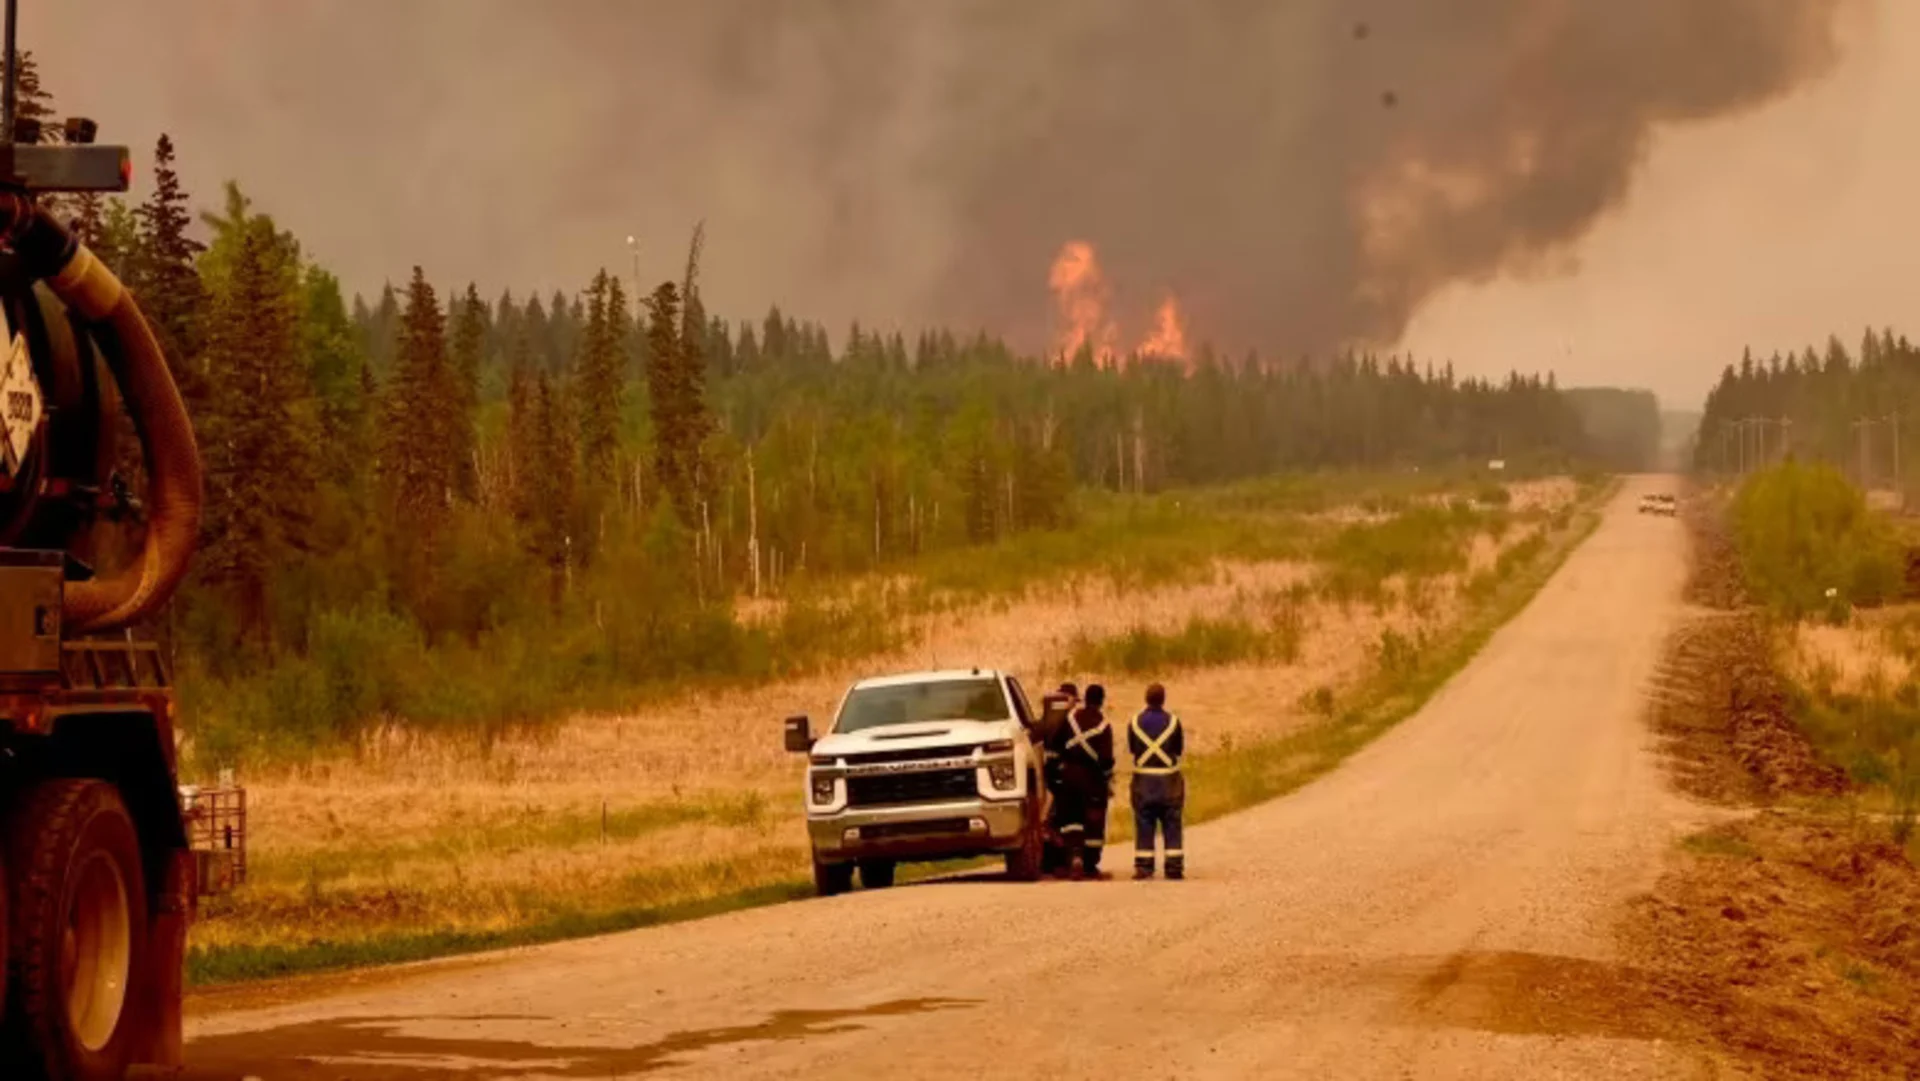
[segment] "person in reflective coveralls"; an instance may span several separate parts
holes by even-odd
[[[1182,832],[1185,786],[1180,766],[1184,750],[1184,735],[1180,718],[1165,709],[1165,689],[1156,682],[1146,691],[1146,707],[1129,725],[1128,742],[1133,764],[1131,795],[1136,827],[1135,879],[1151,878],[1155,870],[1156,833],[1164,836],[1166,877],[1170,880],[1183,879],[1185,867]]]
[[[1103,713],[1105,689],[1097,684],[1088,688],[1084,705],[1070,713],[1066,721],[1050,734],[1046,746],[1050,763],[1057,763],[1051,826],[1064,843],[1064,863],[1070,877],[1100,877],[1099,865],[1105,842],[1105,826],[1115,760],[1112,730]]]
[[[1062,761],[1057,754],[1043,753],[1043,780],[1049,796],[1049,807],[1045,823],[1046,840],[1042,857],[1042,874],[1047,877],[1057,877],[1065,874],[1071,863],[1064,838],[1057,829],[1057,808],[1061,799]],[[1043,699],[1043,717],[1035,735],[1044,753],[1054,744],[1055,737],[1080,705],[1080,691],[1074,682],[1065,682]]]

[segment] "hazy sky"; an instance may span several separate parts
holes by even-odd
[[[1920,339],[1920,2],[1884,0],[1851,26],[1843,63],[1833,76],[1758,114],[1664,133],[1656,144],[1624,209],[1604,219],[1579,247],[1577,266],[1549,277],[1457,287],[1442,294],[1417,317],[1408,337],[1416,348],[1475,358],[1472,366],[1495,369],[1549,364],[1569,383],[1639,383],[1676,405],[1696,406],[1719,371],[1750,343],[1759,355],[1819,343],[1835,331],[1853,352],[1866,325],[1889,326]]]
[[[1647,385],[1679,405],[1695,400],[1744,342],[1768,349],[1899,320],[1919,297],[1920,3],[1901,0],[381,0],[23,0],[22,31],[63,111],[95,115],[105,138],[147,148],[162,128],[176,137],[188,186],[211,206],[232,176],[354,288],[370,290],[422,263],[436,283],[573,290],[602,265],[631,272],[625,236],[638,235],[648,280],[675,272],[694,221],[707,220],[706,292],[710,310],[751,317],[771,303],[829,323],[985,325],[1031,349],[1050,334],[1049,260],[1068,239],[1096,246],[1131,336],[1167,290],[1189,309],[1191,335],[1234,351],[1323,352],[1343,342],[1405,343],[1467,371],[1555,368],[1565,383]]]

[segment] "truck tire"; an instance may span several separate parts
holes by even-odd
[[[1017,850],[1007,853],[1005,859],[1008,877],[1016,881],[1027,882],[1037,881],[1042,875],[1045,850],[1045,827],[1040,790],[1035,778],[1028,775],[1028,794],[1024,803],[1021,847]]]
[[[141,1028],[152,1024],[137,994],[150,985],[147,893],[137,831],[115,788],[96,780],[62,779],[40,782],[12,810],[6,825],[6,855],[14,874],[9,886],[10,921],[6,967],[12,992],[5,1011],[4,1076],[37,1076],[72,1081],[121,1081],[137,1049],[150,1042]]]
[[[831,897],[851,890],[853,882],[854,865],[850,863],[831,864],[821,861],[816,854],[813,859],[813,869],[816,892],[820,897]]]
[[[896,862],[891,860],[870,860],[859,863],[860,883],[864,889],[883,889],[891,887],[894,883],[896,874]]]

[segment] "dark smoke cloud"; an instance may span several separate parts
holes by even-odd
[[[1065,239],[1097,245],[1132,331],[1166,288],[1187,302],[1196,334],[1229,347],[1319,351],[1348,341],[1391,342],[1439,286],[1530,266],[1558,254],[1625,198],[1636,165],[1661,126],[1750,110],[1821,74],[1832,63],[1838,0],[695,0],[679,3],[601,0],[194,0],[27,0],[22,29],[63,104],[95,113],[112,136],[144,143],[164,127],[180,142],[192,184],[212,204],[217,182],[235,176],[357,288],[374,288],[420,261],[437,281],[573,289],[601,264],[627,271],[626,234],[642,238],[648,278],[670,273],[694,220],[708,220],[708,294],[714,308],[749,316],[772,302],[834,321],[983,324],[1038,347],[1048,330],[1047,264]]]

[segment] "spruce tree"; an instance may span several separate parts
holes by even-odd
[[[363,382],[368,363],[347,311],[337,278],[319,267],[308,267],[304,280],[304,311],[301,326],[302,346],[317,406],[320,437],[319,467],[322,478],[337,485],[350,486],[358,479],[367,450]]]
[[[580,392],[580,435],[584,488],[599,495],[614,484],[617,467],[618,433],[625,377],[624,348],[625,300],[618,281],[603,271],[596,276],[589,290],[588,319],[579,366]]]
[[[16,87],[16,120],[37,121],[40,125],[40,143],[59,143],[63,141],[63,131],[59,124],[52,94],[43,85],[35,58],[30,50],[21,50],[19,54],[20,71]],[[77,217],[84,212],[79,205],[81,198],[67,195],[47,195],[41,197],[41,202],[59,218]],[[5,75],[6,61],[0,56],[0,78]]]
[[[654,472],[684,523],[691,527],[700,522],[700,504],[703,497],[705,442],[714,429],[704,398],[704,370],[698,351],[683,337],[684,324],[679,291],[672,282],[663,282],[646,302],[649,314],[647,381],[654,440]]]
[[[576,492],[576,444],[572,437],[573,425],[565,393],[555,389],[546,373],[538,375],[534,393],[534,420],[532,434],[534,475],[528,479],[532,495],[532,546],[535,554],[549,570],[550,602],[556,612],[563,603],[567,578],[573,563],[573,526]]]
[[[452,456],[449,451],[451,416],[458,404],[448,356],[444,315],[420,267],[416,266],[406,295],[392,376],[387,381],[381,428],[381,456],[391,575],[400,599],[411,607],[431,636],[437,629],[433,608],[437,582],[436,566],[444,548],[455,482]]]
[[[156,141],[152,193],[134,212],[138,251],[128,262],[133,272],[131,284],[172,367],[173,373],[190,408],[205,397],[205,374],[198,360],[202,349],[201,322],[205,299],[196,261],[206,247],[187,234],[192,218],[188,209],[189,199],[174,169],[175,150],[170,137],[163,133]],[[237,188],[230,187],[230,196],[237,196]]]
[[[536,438],[538,424],[535,380],[531,362],[531,343],[523,325],[509,347],[507,403],[508,409],[506,438],[507,448],[509,504],[513,518],[529,537],[538,511],[536,499],[539,483],[539,471],[544,465],[541,448]],[[537,545],[529,538],[529,547],[537,549]]]
[[[215,302],[207,357],[218,377],[207,426],[208,543],[201,562],[205,577],[232,595],[243,641],[273,647],[268,590],[274,574],[305,546],[311,520],[316,442],[311,386],[300,356],[298,254],[265,216],[247,219],[238,234],[224,239],[234,247]]]
[[[31,50],[19,50],[19,71],[16,83],[16,115],[18,119],[37,121],[42,124],[42,142],[60,142],[61,131],[52,125],[56,115],[51,93],[43,86],[36,59]],[[0,56],[0,74],[4,74],[6,66],[5,58]]]
[[[474,285],[470,284],[455,306],[451,372],[454,400],[449,412],[448,454],[451,460],[455,492],[464,500],[473,501],[477,494],[477,470],[475,457],[478,445],[475,424],[479,404],[482,355],[488,335],[488,308]]]

